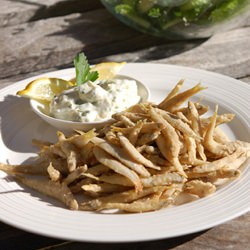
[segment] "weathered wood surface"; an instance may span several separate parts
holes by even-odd
[[[65,67],[72,64],[72,59],[77,52],[84,50],[91,62],[95,62],[101,58],[116,54],[120,55],[108,58],[110,59],[133,61],[148,61],[156,60],[160,63],[167,63],[192,66],[216,71],[230,75],[234,77],[243,77],[249,75],[250,65],[250,28],[246,26],[237,30],[219,34],[207,40],[202,39],[187,41],[173,41],[152,37],[135,31],[118,22],[108,12],[103,9],[95,9],[89,8],[92,10],[81,13],[68,14],[68,12],[61,16],[51,17],[52,13],[46,16],[41,14],[38,20],[9,26],[1,28],[0,33],[0,74],[1,78],[8,77],[13,75],[55,67]],[[51,3],[56,4],[54,6],[60,6],[60,2],[65,4],[65,1],[53,0],[49,1],[44,1],[42,6]],[[34,11],[34,4],[31,9],[25,10]],[[100,6],[94,1],[92,5]],[[49,18],[41,19],[42,15]],[[124,52],[132,52],[129,54],[124,54]],[[245,25],[249,25],[249,19]],[[222,51],[228,51],[228,53],[222,53]],[[52,8],[47,6],[46,10]],[[74,7],[72,11],[77,12]],[[40,7],[39,12],[44,8]]]
[[[130,51],[161,43],[163,43],[163,39],[151,37],[132,30],[116,21],[105,9],[92,10],[83,14],[76,13],[64,16],[49,18],[17,25],[1,28],[0,45],[0,76],[7,77],[16,74],[24,73],[57,66],[65,66],[72,63],[72,59],[78,51],[84,50],[89,59],[101,57],[116,53],[123,51]],[[22,62],[25,58],[25,63]]]
[[[0,88],[7,86],[19,80],[45,72],[72,66],[72,59],[77,52],[84,50],[92,64],[105,60],[136,62],[146,62],[165,63],[195,67],[210,70],[228,75],[250,84],[250,18],[246,21],[244,26],[234,30],[218,34],[208,39],[201,39],[185,41],[171,41],[164,39],[152,37],[132,30],[114,19],[102,6],[98,0],[46,0],[42,1],[30,0],[25,1],[13,0],[0,0]],[[95,250],[104,249],[130,249],[163,250],[172,249],[177,250],[193,250],[232,249],[237,250],[248,249],[250,244],[250,213],[247,214],[204,232],[170,239],[138,243],[122,244],[100,244],[71,242],[43,237],[25,232],[4,224],[0,222],[0,249],[37,249],[41,248],[50,249],[91,249]]]
[[[32,0],[25,1],[5,0],[1,0],[0,17],[0,27],[15,25],[19,24],[33,21],[45,18],[65,15],[67,14],[88,11],[94,9],[101,8],[102,6],[99,0],[85,0],[81,1],[77,0],[46,0],[42,1]]]
[[[136,53],[128,53],[119,55],[115,55],[104,58],[104,60],[120,60],[124,58],[131,61],[146,61],[150,60],[150,62],[172,64],[176,65],[191,66],[197,68],[208,70],[224,74],[236,78],[242,78],[250,75],[250,27],[245,27],[215,35],[206,41],[202,41],[176,42],[175,44],[156,46],[141,51]]]
[[[43,237],[22,231],[0,223],[0,234],[1,250],[19,250],[26,249],[24,250],[35,249],[48,249],[65,250],[69,249],[80,250],[117,250],[115,249],[124,250],[132,249],[135,250],[180,250],[237,250],[249,249],[250,221],[250,212],[238,218],[203,232],[170,239],[166,239],[154,241],[134,243],[113,244],[93,243],[82,243],[58,240],[46,237]]]

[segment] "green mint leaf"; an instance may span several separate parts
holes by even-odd
[[[97,80],[99,75],[97,71],[91,71],[93,72],[89,72],[88,80],[92,81],[92,82],[96,80],[96,78]]]
[[[88,63],[88,61],[84,53],[78,53],[74,59],[74,63],[76,75],[76,83],[78,86],[90,80],[91,81],[95,81],[98,77],[98,72],[96,71],[90,72],[90,67]]]

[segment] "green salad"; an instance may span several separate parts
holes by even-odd
[[[102,2],[108,7],[113,7],[113,13],[122,17],[146,30],[150,29],[151,31],[160,32],[167,30],[178,25],[187,26],[192,24],[199,25],[211,25],[223,22],[250,9],[250,0],[107,0]]]

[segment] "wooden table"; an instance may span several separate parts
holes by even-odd
[[[17,1],[1,0],[0,17],[0,88],[7,86],[19,80],[45,72],[73,66],[72,59],[79,51],[84,51],[89,59],[90,63],[95,63],[103,61],[152,62],[189,66],[217,72],[236,78],[248,83],[250,82],[250,18],[239,28],[234,30],[215,35],[208,39],[200,39],[185,41],[172,41],[153,37],[134,31],[115,20],[103,7],[98,0],[71,0]],[[201,249],[205,250],[212,249],[232,249],[236,250],[249,249],[250,242],[249,238],[250,232],[250,212],[238,218],[206,231],[186,236],[149,242],[118,244],[100,244],[71,242],[39,236],[14,228],[0,222],[0,249],[90,249],[94,250],[103,249],[132,249],[159,250],[173,249],[178,250]]]

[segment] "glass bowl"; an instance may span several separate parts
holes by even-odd
[[[244,20],[250,16],[250,0],[101,0],[105,7],[118,19],[131,27],[148,34],[172,39],[185,38],[206,38],[218,32],[235,28],[243,24]]]

